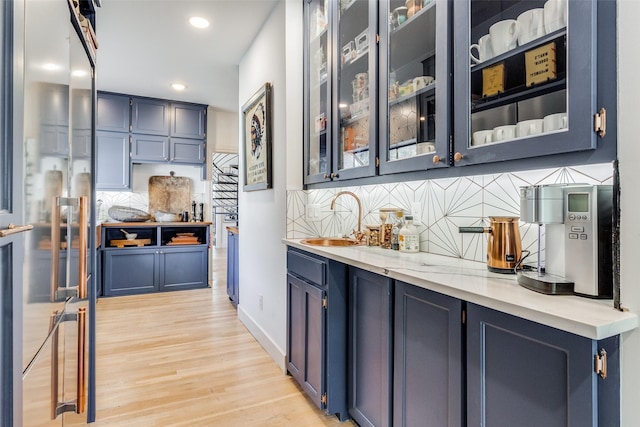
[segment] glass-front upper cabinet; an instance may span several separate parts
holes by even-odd
[[[380,77],[379,82],[380,142],[380,174],[420,170],[435,167],[448,166],[449,140],[450,131],[449,120],[450,98],[450,55],[448,31],[450,0],[389,0],[380,3]]]
[[[454,123],[455,129],[453,156],[455,165],[474,164],[597,149],[599,131],[593,124],[600,118],[597,94],[597,2],[589,0],[533,0],[515,1],[472,0],[454,2],[454,14],[456,34],[454,67],[455,89]]]
[[[375,92],[377,78],[376,69],[376,37],[377,1],[367,0],[341,0],[335,2],[337,18],[335,28],[336,45],[334,82],[333,103],[335,122],[333,127],[337,150],[333,160],[334,179],[347,179],[374,175],[376,168],[375,159],[377,154]]]
[[[305,3],[304,11],[305,15],[305,51],[304,66],[306,78],[304,82],[305,101],[304,107],[305,153],[305,175],[307,183],[322,182],[328,180],[331,173],[332,146],[328,131],[331,121],[330,113],[331,103],[331,86],[329,81],[330,53],[331,33],[329,29],[329,21],[330,17],[328,0],[310,0]]]

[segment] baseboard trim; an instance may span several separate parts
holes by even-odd
[[[242,307],[242,305],[237,305],[237,314],[239,319],[258,342],[285,374],[286,372],[286,356],[282,350]]]

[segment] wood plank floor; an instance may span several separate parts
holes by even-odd
[[[235,310],[227,298],[223,256],[219,251],[214,256],[212,288],[137,296],[100,298],[97,307],[97,420],[94,426],[244,426],[354,426],[351,422],[340,423],[336,417],[326,415],[312,404],[290,376],[284,374],[237,318]]]

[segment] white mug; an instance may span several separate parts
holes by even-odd
[[[472,44],[470,47],[470,56],[473,61],[477,64],[486,61],[494,56],[491,46],[491,38],[489,34],[486,34],[479,39],[477,44]],[[478,52],[478,57],[474,56],[472,52],[475,48]]]
[[[497,56],[515,48],[516,47],[520,28],[519,23],[515,20],[510,19],[506,20],[500,21],[492,25],[489,30],[489,33],[491,37],[491,44],[493,55]]]
[[[545,35],[544,18],[544,8],[536,8],[525,11],[517,17],[517,21],[520,25],[520,29],[518,39],[518,44],[521,46],[544,35]]]
[[[473,131],[471,146],[475,146],[487,144],[492,142],[492,136],[493,130],[482,130],[474,132]]]
[[[503,126],[499,126],[493,129],[491,139],[492,142],[496,142],[515,138],[516,130],[516,125],[505,125]]]
[[[568,127],[567,114],[565,113],[557,113],[555,114],[548,115],[543,118],[543,128],[544,132],[548,132],[558,130],[565,129]]]
[[[416,91],[425,87],[429,85],[434,82],[434,78],[431,76],[419,76],[413,79],[413,85],[414,91]]]
[[[567,26],[567,0],[548,0],[544,5],[544,23],[546,34],[548,34]]]
[[[526,137],[542,133],[543,129],[543,119],[533,119],[531,120],[527,120],[516,123],[516,137]]]

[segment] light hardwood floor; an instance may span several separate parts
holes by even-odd
[[[225,256],[219,250],[214,254],[213,271],[214,280],[211,288],[136,296],[100,298],[97,305],[97,421],[92,426],[162,426],[354,426],[351,422],[340,423],[336,417],[326,415],[311,403],[290,376],[284,374],[237,318],[235,310],[226,297]]]

